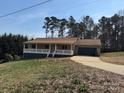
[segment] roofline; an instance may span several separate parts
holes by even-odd
[[[24,42],[23,43],[23,44],[70,44],[79,45],[79,46],[81,45],[76,43],[79,43],[76,41],[81,40],[85,40],[83,41],[88,40],[96,40],[100,41],[99,44],[91,45],[85,45],[88,46],[101,46],[101,40],[99,39],[87,39],[73,38],[38,38],[34,39],[34,40],[41,39],[75,39],[74,43],[70,43],[72,42],[68,43],[62,42],[64,43],[60,42],[52,43],[45,42],[47,43],[44,42],[40,43],[41,42],[36,42],[36,43],[34,42],[36,41],[32,42],[33,40],[32,40]],[[85,46],[84,44],[83,46]]]

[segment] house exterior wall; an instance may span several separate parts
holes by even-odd
[[[95,56],[100,56],[101,50],[101,48],[99,47],[97,47],[97,55]]]
[[[49,49],[50,48],[49,44],[43,44],[45,45],[41,44],[37,44],[37,49]]]
[[[71,45],[64,45],[60,44],[62,45],[58,44],[57,47],[57,49],[70,50],[71,49]]]

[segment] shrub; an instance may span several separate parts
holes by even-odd
[[[76,79],[72,80],[72,83],[78,85],[81,83],[79,79]]]
[[[83,92],[87,93],[88,91],[88,86],[85,84],[83,84],[79,86],[79,92]]]
[[[17,55],[12,56],[14,57],[14,61],[15,59],[16,61],[21,59],[21,57]]]
[[[4,59],[6,62],[11,61],[15,60],[14,59],[12,55],[10,54],[5,54]]]

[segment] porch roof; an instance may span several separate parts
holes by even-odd
[[[28,43],[35,44],[33,43],[40,44],[72,44],[76,43],[77,39],[78,38],[39,38],[29,41],[23,43]]]
[[[30,44],[73,44],[78,45],[81,46],[79,45],[86,46],[101,46],[101,42],[100,39],[84,39],[70,38],[38,38],[33,40],[25,42],[24,41],[25,44],[29,43]]]

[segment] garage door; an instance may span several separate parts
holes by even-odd
[[[97,49],[95,48],[85,48],[79,47],[78,50],[78,54],[81,55],[82,55],[95,56],[97,51]]]

